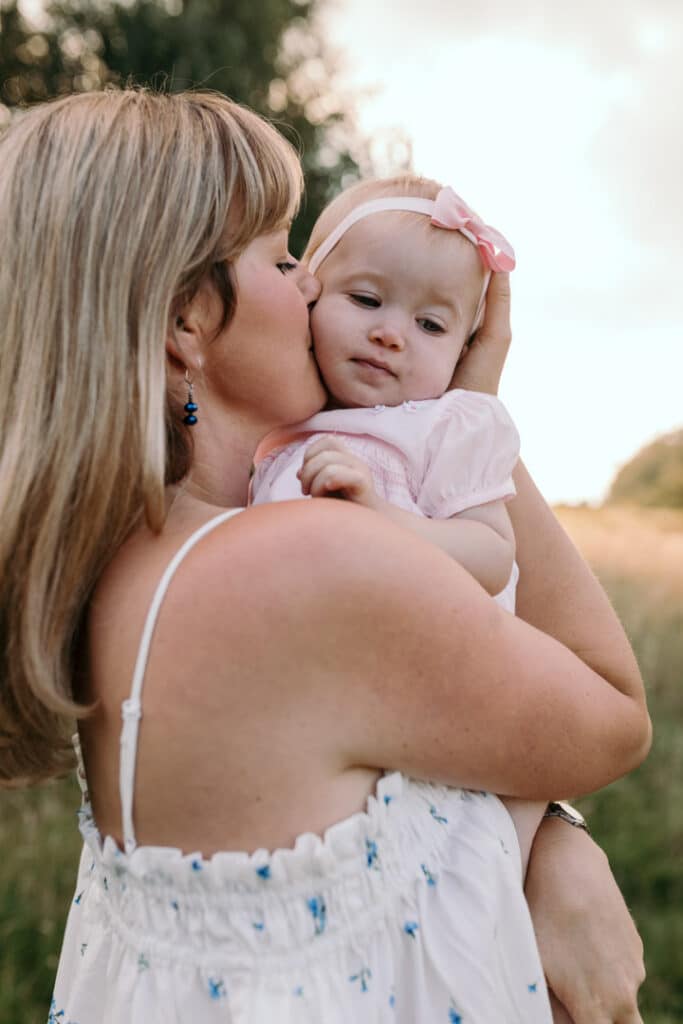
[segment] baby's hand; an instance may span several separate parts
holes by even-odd
[[[374,509],[379,503],[369,468],[361,459],[348,450],[342,442],[331,435],[320,439],[309,446],[305,452],[302,466],[297,475],[300,480],[303,493],[315,497],[333,496],[345,498]]]

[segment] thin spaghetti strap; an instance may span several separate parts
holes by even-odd
[[[122,823],[125,853],[131,853],[136,848],[136,842],[133,821],[133,803],[139,724],[142,712],[141,705],[141,695],[151,642],[161,605],[169,585],[181,562],[198,541],[217,526],[242,510],[236,507],[211,519],[191,535],[177,552],[167,567],[156,589],[145,623],[134,671],[130,695],[122,704],[123,725],[120,740],[119,788],[122,812]]]

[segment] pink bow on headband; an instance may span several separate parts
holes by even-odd
[[[502,235],[493,228],[485,224],[449,186],[440,190],[436,198],[431,223],[438,227],[451,230],[459,230],[475,244],[479,250],[483,263],[492,271],[511,271],[515,266],[515,257],[513,248]]]

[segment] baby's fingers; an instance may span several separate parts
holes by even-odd
[[[312,497],[326,497],[335,494],[352,500],[362,493],[366,486],[365,478],[359,471],[342,464],[330,463],[315,473],[309,485],[309,492]]]
[[[305,465],[311,459],[323,452],[327,451],[342,452],[348,452],[346,445],[338,438],[333,435],[326,435],[309,445],[305,450],[303,460]]]
[[[313,479],[329,465],[349,465],[350,454],[346,449],[342,450],[330,449],[326,447],[304,458],[302,465],[297,474],[300,480],[303,493],[307,494],[311,493],[310,489]]]

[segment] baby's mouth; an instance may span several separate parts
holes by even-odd
[[[355,363],[360,366],[369,368],[372,370],[395,377],[396,375],[390,368],[388,365],[378,360],[363,358],[359,357],[351,358],[351,362]]]

